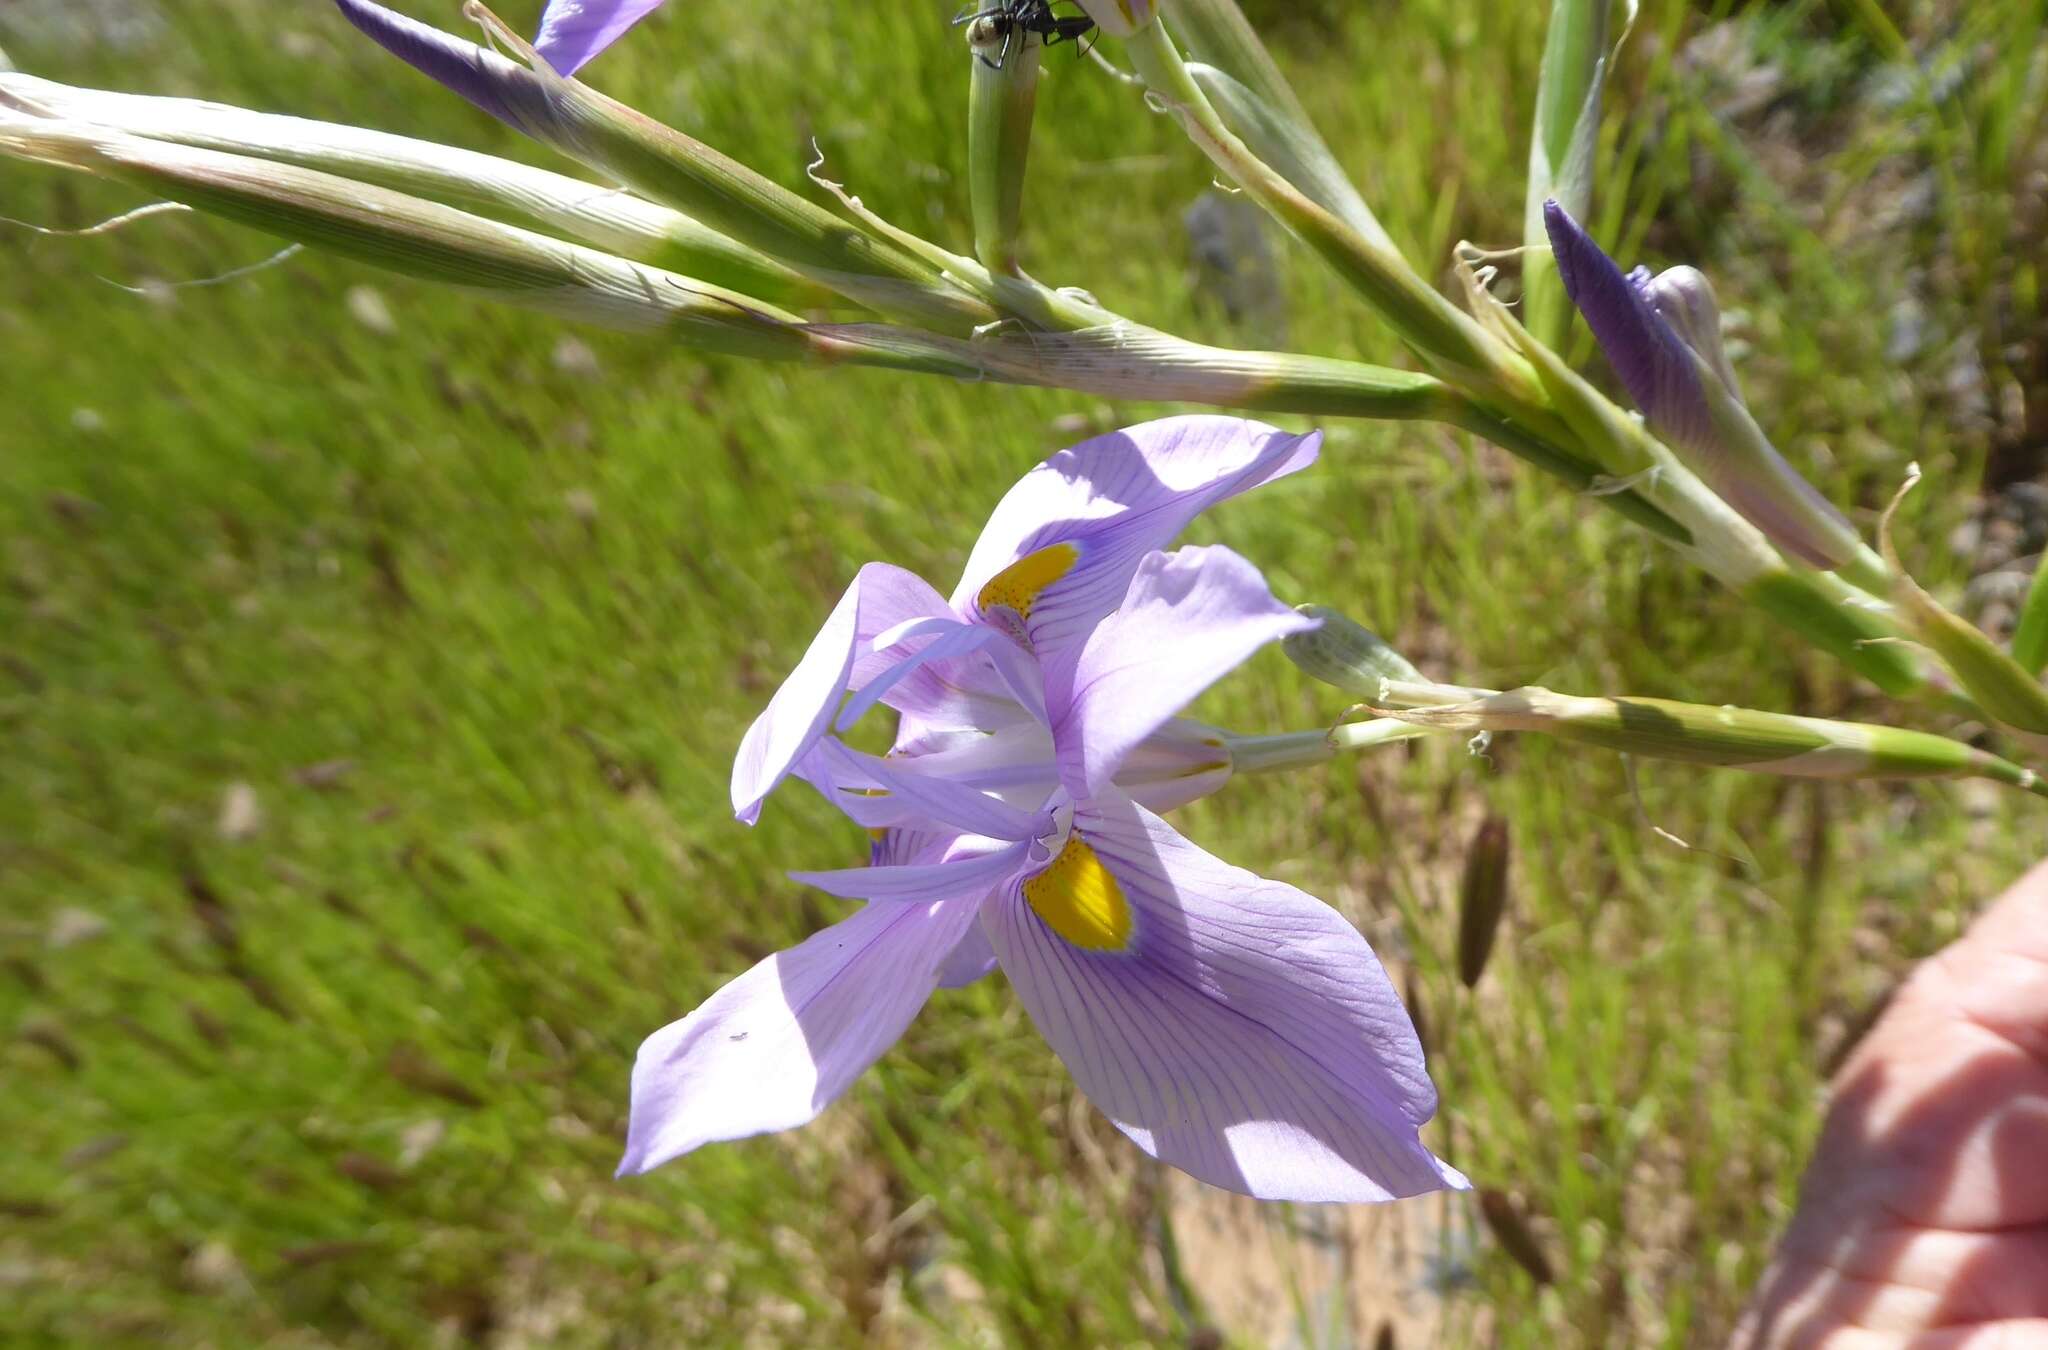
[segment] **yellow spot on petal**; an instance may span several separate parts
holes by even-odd
[[[1079,835],[1074,834],[1046,869],[1023,883],[1024,898],[1052,930],[1071,944],[1089,950],[1125,950],[1132,934],[1132,912],[1118,882]]]
[[[1079,547],[1069,541],[1045,547],[1027,555],[1006,567],[982,587],[977,596],[977,606],[985,612],[1000,608],[1010,609],[1021,619],[1028,618],[1034,603],[1043,591],[1070,571],[1079,557]]]

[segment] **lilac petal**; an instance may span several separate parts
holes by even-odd
[[[892,754],[890,762],[1002,796],[1013,804],[1036,807],[1059,785],[1051,732],[1037,724],[1023,724],[988,734],[973,732],[930,737]],[[1116,788],[1150,810],[1163,813],[1218,791],[1231,778],[1233,758],[1228,736],[1216,728],[1190,719],[1172,718],[1148,736],[1124,759],[1113,780]]]
[[[982,917],[1003,968],[1042,1033],[1092,1101],[1146,1152],[1211,1184],[1268,1200],[1379,1201],[1468,1183],[1419,1141],[1418,1128],[1433,1115],[1437,1098],[1425,1072],[1423,1052],[1399,997],[1363,938],[1331,909],[1295,888],[1266,880],[1206,855],[1151,813],[1120,799],[1086,802],[1075,812],[1073,838],[1094,856],[1078,866],[1067,853],[1044,878],[1032,877],[999,892]],[[1034,905],[1032,884],[1056,877],[1062,865],[1078,890],[1126,907],[1122,945],[1096,945],[1090,949],[1063,938]],[[1086,877],[1097,862],[1114,884],[1105,891],[1100,876]],[[1058,896],[1036,895],[1039,906],[1057,907]]]
[[[875,625],[871,629],[864,618],[861,631],[870,641],[857,654],[849,686],[858,693],[841,725],[851,725],[855,706],[863,713],[873,706],[868,694],[903,713],[906,732],[946,733],[958,730],[994,730],[1031,717],[1016,701],[991,659],[975,650],[995,641],[962,634],[938,652],[931,649],[965,626],[943,597],[925,581],[902,569],[875,564],[872,574]],[[893,624],[883,621],[891,614],[899,616]]]
[[[994,971],[998,963],[984,927],[978,922],[969,927],[940,968],[938,983],[943,988],[960,988],[978,981]]]
[[[957,733],[942,737],[923,737],[916,747],[899,746],[891,761],[928,775],[1003,796],[1008,800],[1037,807],[1058,784],[1051,734],[1045,727],[1030,721],[988,733]]]
[[[1077,800],[1095,796],[1107,786],[1128,755],[1202,691],[1267,643],[1319,625],[1274,598],[1258,568],[1226,547],[1188,547],[1170,554],[1154,552],[1143,559],[1121,605],[1089,635],[1079,651],[1047,661],[1047,697],[1062,783]],[[1213,757],[1228,766],[1226,753]]]
[[[868,649],[874,637],[916,619],[943,617],[955,622],[933,589],[910,573],[888,564],[871,563],[861,569],[796,667],[746,733],[736,758],[730,794],[736,817],[751,824],[758,816],[761,803],[823,735],[844,693],[886,676],[905,654],[879,659]]]
[[[792,879],[842,897],[879,901],[928,903],[977,900],[1024,869],[1032,846],[1027,840],[982,853],[964,853],[941,863],[917,863],[819,871],[796,871],[789,874]],[[983,846],[967,840],[956,848],[963,850]]]
[[[993,641],[1006,640],[1000,632],[985,625],[963,623],[954,619],[921,619],[912,630],[895,629],[875,639],[874,647],[897,646],[917,638],[933,638],[911,655],[897,661],[891,668],[861,686],[841,713],[836,726],[842,730],[850,728],[877,704],[897,689],[908,676],[937,662],[942,670],[954,663],[963,663]],[[927,708],[932,700],[919,694],[915,685],[904,693],[916,705]],[[906,634],[893,643],[888,640],[898,632]]]
[[[891,828],[880,831],[871,848],[870,866],[901,865],[911,863],[939,862],[960,842],[961,836],[953,831],[901,828]]]
[[[548,0],[534,46],[562,76],[570,75],[624,34],[626,30],[662,4],[664,0]]]
[[[346,20],[394,55],[461,96],[486,113],[527,134],[539,136],[538,129],[551,123],[546,89],[534,73],[496,53],[366,0],[335,0]]]
[[[1113,779],[1115,788],[1146,809],[1161,814],[1221,790],[1233,775],[1234,758],[1227,735],[1218,729],[1190,719],[1172,718],[1148,736],[1124,758]]]
[[[888,822],[893,825],[928,822],[973,835],[1013,842],[1041,837],[1053,832],[1052,820],[1046,812],[1022,810],[975,788],[922,772],[914,761],[893,761],[855,751],[829,738],[818,745],[817,754],[832,783],[826,795],[838,805],[845,799],[866,803],[889,802],[901,806],[908,814]]]
[[[1545,203],[1544,217],[1559,275],[1571,300],[1585,317],[1602,350],[1634,402],[1661,435],[1693,444],[1712,437],[1712,418],[1691,349],[1641,293],[1649,274],[1632,280],[1555,200]]]
[[[731,786],[731,800],[737,818],[751,825],[757,818],[762,801],[786,777],[796,762],[822,738],[853,670],[862,580],[857,577],[840,599],[796,667],[745,734],[736,757]]]
[[[1042,658],[1061,645],[1076,643],[1120,603],[1144,555],[1165,546],[1201,511],[1230,497],[1306,467],[1316,459],[1321,435],[1294,436],[1245,419],[1210,414],[1163,418],[1098,437],[1056,454],[1026,475],[999,503],[970,557],[953,603],[962,613],[987,612],[1026,639]]]
[[[975,905],[871,905],[791,949],[772,955],[719,990],[692,1013],[647,1038],[634,1066],[628,1141],[619,1174],[643,1172],[705,1144],[794,1127],[812,1119],[899,1038],[935,986],[946,962],[975,924]]]

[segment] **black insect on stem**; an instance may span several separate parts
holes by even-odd
[[[978,26],[971,36],[977,39],[977,58],[992,69],[1001,69],[1007,63],[1014,44],[1023,36],[1036,36],[1044,47],[1079,40],[1095,28],[1093,20],[1084,15],[1063,15],[1054,13],[1054,0],[996,0],[954,18],[955,26],[966,24]],[[992,58],[984,48],[999,41],[1001,46]]]

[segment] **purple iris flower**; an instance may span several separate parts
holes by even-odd
[[[623,1173],[644,1171],[707,1143],[797,1126],[812,1119],[899,1038],[935,987],[971,982],[998,965],[1086,1094],[1145,1152],[1220,1187],[1272,1200],[1372,1201],[1467,1184],[1417,1138],[1437,1104],[1414,1027],[1370,947],[1336,912],[1304,892],[1232,866],[1197,848],[1157,814],[1221,786],[1231,771],[1229,738],[1176,715],[1198,693],[1266,643],[1315,624],[1279,602],[1250,563],[1221,546],[1161,551],[1200,510],[1313,463],[1320,440],[1217,415],[1145,423],[1062,451],[1026,475],[998,505],[950,602],[918,577],[882,562],[864,566],[792,674],[745,736],[733,773],[733,807],[748,822],[784,778],[800,776],[877,836],[868,867],[794,875],[865,908],[747,971],[640,1049]],[[895,748],[885,758],[859,753],[834,737],[880,701],[901,715]]]
[[[1545,222],[1561,281],[1644,419],[1728,504],[1788,554],[1817,568],[1839,568],[1867,553],[1853,525],[1777,451],[1747,410],[1720,342],[1718,311],[1705,276],[1689,266],[1654,275],[1641,266],[1627,274],[1554,199],[1545,203]]]

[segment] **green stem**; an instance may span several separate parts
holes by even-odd
[[[1163,22],[1154,22],[1131,37],[1123,48],[1149,89],[1177,113],[1188,136],[1219,168],[1320,255],[1396,327],[1405,340],[1427,356],[1472,375],[1485,384],[1533,397],[1536,385],[1528,365],[1422,279],[1396,252],[1374,243],[1308,197],[1258,157],[1230,129],[1190,73]]]
[[[1433,730],[1386,719],[1342,724],[1325,731],[1311,731],[1228,738],[1234,773],[1241,774],[1283,771],[1324,764],[1341,752],[1372,749],[1383,745],[1417,739],[1434,734]]]
[[[1609,490],[1612,479],[1595,464],[1576,455],[1506,417],[1468,401],[1454,404],[1444,420],[1502,447],[1583,494],[1593,496],[1603,504],[1669,542],[1687,547],[1695,542],[1693,533],[1633,487]]]

